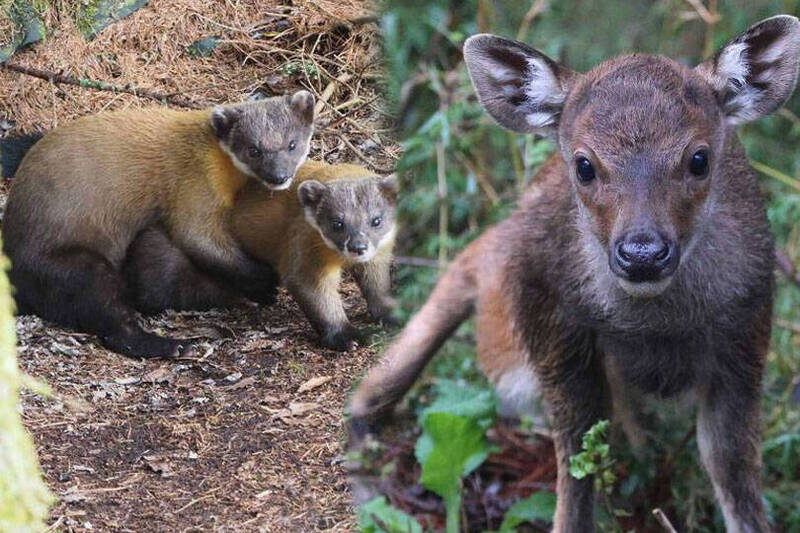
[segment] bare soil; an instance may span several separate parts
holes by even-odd
[[[194,339],[200,349],[197,358],[168,361],[137,361],[103,350],[94,337],[56,328],[33,316],[18,318],[20,364],[27,373],[50,384],[57,395],[53,400],[27,393],[23,400],[25,425],[33,435],[47,483],[59,500],[52,509],[52,524],[62,531],[352,531],[355,527],[346,474],[342,468],[342,405],[353,382],[375,359],[370,347],[344,354],[322,349],[295,303],[283,292],[274,307],[243,306],[229,311],[168,313],[144,320],[148,329],[171,336]],[[350,284],[344,292],[357,326],[370,328],[358,290]]]

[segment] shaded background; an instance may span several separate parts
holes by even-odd
[[[465,37],[478,32],[490,32],[523,40],[572,68],[583,71],[616,54],[635,51],[667,55],[692,66],[759,19],[780,13],[799,14],[800,1],[639,0],[502,2],[485,0],[449,1],[386,0],[382,20],[389,84],[389,98],[398,115],[400,136],[406,152],[400,163],[405,186],[402,198],[403,237],[400,241],[398,276],[402,304],[407,315],[420,307],[445,264],[488,225],[506,216],[543,161],[555,150],[552,142],[508,132],[493,124],[478,104],[459,51]],[[616,448],[618,481],[611,496],[614,505],[634,515],[619,521],[622,526],[658,530],[649,512],[655,506],[664,508],[679,530],[714,531],[723,528],[709,483],[700,466],[689,414],[665,406],[648,411],[653,423],[648,457],[635,461],[623,447]],[[797,385],[800,367],[800,287],[779,272],[775,327],[764,386],[764,496],[777,531],[800,531],[800,392]],[[778,244],[782,269],[796,276],[793,265],[800,265],[800,92],[784,108],[771,116],[739,129],[749,156],[758,164],[760,181]],[[435,385],[445,377],[480,388],[486,386],[474,362],[472,325],[465,325],[444,349],[411,399],[412,413],[436,398]],[[382,463],[402,472],[385,476],[380,484],[391,502],[421,519],[423,524],[441,524],[440,510],[412,500],[426,494],[417,486],[414,498],[405,496],[403,485],[417,483],[413,458],[387,460]],[[464,482],[466,514],[472,530],[499,525],[488,508],[508,506],[514,494],[501,501],[493,500],[486,483],[497,481],[483,468]],[[526,443],[536,442],[535,436],[522,434]],[[408,428],[410,442],[418,428]],[[519,498],[533,489],[518,490]],[[394,451],[402,456],[401,444]]]

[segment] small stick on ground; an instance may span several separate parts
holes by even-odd
[[[659,523],[667,532],[672,533],[677,533],[676,529],[673,526],[663,511],[659,508],[655,508],[652,512],[656,519]]]
[[[150,99],[180,107],[199,109],[206,107],[204,104],[193,102],[184,98],[151,90],[127,86],[119,86],[106,82],[93,80],[85,78],[78,78],[69,74],[42,70],[32,67],[10,63],[5,63],[1,66],[7,70],[35,77],[56,84],[63,84],[98,90],[130,94],[138,97]]]

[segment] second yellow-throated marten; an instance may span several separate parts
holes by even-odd
[[[287,188],[298,166],[306,159],[312,130],[314,100],[311,94],[303,90],[292,95],[192,112],[155,109],[109,112],[87,117],[53,130],[32,146],[19,164],[8,200],[3,227],[4,248],[12,263],[10,278],[17,291],[16,300],[21,313],[35,313],[58,324],[97,334],[109,349],[134,357],[174,356],[181,348],[180,341],[159,337],[141,329],[121,270],[131,241],[146,228],[159,227],[183,259],[216,279],[222,279],[258,300],[274,299],[275,272],[243,251],[228,229],[229,216],[240,189],[252,181],[252,191]]]
[[[347,318],[339,292],[342,270],[347,268],[351,270],[367,302],[370,314],[377,320],[389,323],[394,305],[390,292],[390,267],[395,232],[396,180],[394,176],[382,177],[356,165],[332,165],[309,161],[299,168],[294,184],[289,191],[275,194],[251,184],[242,193],[231,214],[231,230],[245,251],[257,259],[276,268],[281,279],[321,337],[325,346],[344,351],[355,346],[359,334]],[[199,272],[178,253],[161,230],[152,228],[142,234],[132,245],[126,273],[131,286],[135,288],[139,306],[156,310],[167,308],[194,309],[230,305],[241,295],[230,287]]]

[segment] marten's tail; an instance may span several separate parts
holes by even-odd
[[[12,178],[16,172],[24,156],[31,148],[35,144],[44,136],[44,133],[36,133],[27,135],[16,136],[0,139],[0,175],[3,178]]]
[[[398,338],[388,349],[379,363],[370,370],[351,399],[350,412],[352,419],[352,428],[357,437],[390,411],[411,387],[426,365],[440,347],[462,322],[472,314],[477,296],[477,288],[473,266],[475,250],[466,249],[449,267],[422,308],[405,327]]]

